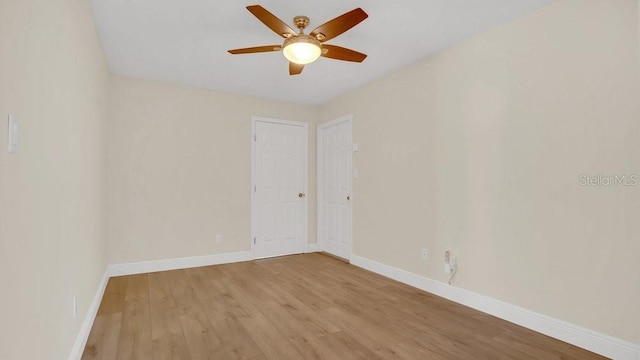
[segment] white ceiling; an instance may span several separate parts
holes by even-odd
[[[395,1],[365,0],[356,1],[320,0],[299,1],[287,0],[146,0],[91,0],[95,19],[110,69],[115,74],[181,84],[290,102],[314,105],[323,103],[372,81],[396,69],[415,62],[464,39],[540,7],[552,0],[399,0]],[[297,15],[307,15],[312,20],[307,32],[321,24],[354,8],[361,7],[369,14],[369,18],[347,32],[327,43],[349,48],[368,54],[368,58],[360,64],[322,58],[306,66],[303,73],[297,76],[288,76],[288,63],[280,52],[240,55],[230,55],[228,49],[275,44],[281,44],[281,39],[244,8],[253,4],[260,4],[295,29],[291,19]]]

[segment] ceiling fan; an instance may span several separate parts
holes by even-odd
[[[274,32],[285,39],[283,45],[271,45],[228,50],[232,54],[242,54],[279,51],[281,50],[289,62],[289,75],[297,75],[301,73],[305,65],[317,60],[320,56],[333,59],[355,62],[362,62],[368,55],[349,49],[324,43],[338,36],[355,26],[368,17],[367,13],[359,7],[355,9],[337,17],[319,26],[308,34],[304,34],[304,29],[309,25],[309,18],[305,16],[296,16],[293,20],[295,25],[299,30],[298,34],[285,23],[260,5],[246,6],[250,12]]]

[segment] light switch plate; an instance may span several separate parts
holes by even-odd
[[[8,117],[8,131],[7,135],[8,141],[8,153],[14,153],[17,151],[18,141],[18,125],[17,120],[11,113]]]

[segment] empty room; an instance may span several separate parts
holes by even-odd
[[[400,359],[601,359],[640,360],[640,0],[402,0],[398,1],[66,0],[0,0],[0,360]]]

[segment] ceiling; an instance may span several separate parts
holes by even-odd
[[[175,83],[290,102],[313,105],[321,104],[474,35],[545,5],[552,0],[400,0],[392,1],[370,0],[351,1],[325,0],[321,1],[263,0],[259,2],[243,0],[91,0],[93,13],[111,72],[118,75]],[[368,54],[368,58],[361,64],[322,58],[306,66],[303,73],[297,76],[288,76],[288,63],[280,52],[240,55],[227,54],[228,49],[283,43],[281,39],[244,8],[254,4],[262,5],[293,28],[292,20],[295,15],[307,15],[312,19],[307,31],[354,8],[361,7],[369,14],[369,18],[342,35],[327,42]]]

